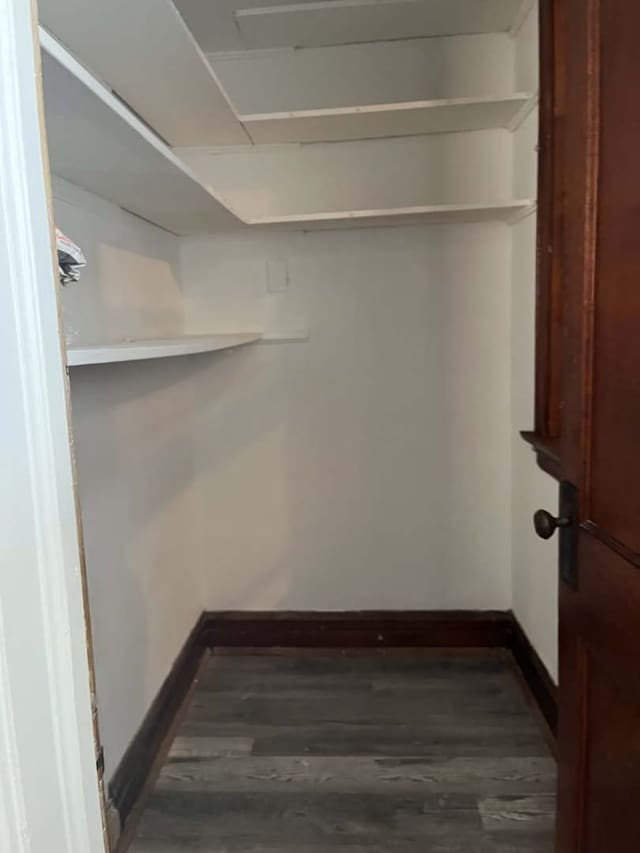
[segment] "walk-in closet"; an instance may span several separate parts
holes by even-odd
[[[53,223],[85,259],[58,289],[68,377],[105,787],[111,827],[134,803],[119,770],[202,612],[514,611],[548,670],[555,674],[556,554],[535,538],[530,515],[539,506],[555,506],[557,492],[518,433],[533,427],[538,119],[538,5],[533,0],[113,0],[38,0],[43,109]]]

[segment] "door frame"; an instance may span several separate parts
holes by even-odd
[[[96,769],[92,692],[92,673],[85,615],[84,565],[79,528],[70,437],[67,379],[60,333],[58,286],[54,272],[48,193],[48,168],[42,134],[39,51],[35,6],[30,0],[0,0],[0,266],[3,280],[0,289],[0,386],[2,390],[0,508],[3,527],[2,558],[0,562],[0,849],[24,853],[103,853],[107,849],[102,810],[101,783]]]

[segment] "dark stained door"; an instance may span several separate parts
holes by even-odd
[[[564,135],[563,338],[562,349],[563,387],[560,477],[578,487],[576,586],[560,581],[560,681],[558,853],[638,853],[640,849],[640,2],[636,0],[561,0],[566,12],[565,54],[566,108]]]

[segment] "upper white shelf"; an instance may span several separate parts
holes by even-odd
[[[530,0],[318,0],[318,2],[303,2],[235,9],[235,17],[238,28],[247,48],[256,48],[317,46],[419,37],[508,31],[515,25],[524,6],[530,6]],[[203,33],[205,49],[215,50],[210,39]],[[215,3],[211,3],[211,26],[215,20]]]
[[[43,53],[44,102],[49,156],[53,173],[171,232],[181,235],[204,229],[212,229],[238,225],[238,219],[212,192],[206,189],[186,165],[140,120],[42,28],[40,36]]]
[[[193,35],[170,0],[38,0],[40,23],[95,75],[127,102],[171,146],[186,145],[249,144],[249,140]]]
[[[513,40],[503,32],[467,36],[420,38],[297,49],[247,50],[223,54],[209,53],[208,59],[235,106],[238,116],[255,143],[273,143],[339,141],[511,127],[534,94],[526,90],[514,91],[509,72],[513,65]]]
[[[533,102],[535,96],[530,93],[517,93],[510,95],[421,101],[275,113],[240,115],[254,143],[275,143],[340,141],[500,128],[510,129]]]
[[[71,346],[67,348],[67,365],[72,366],[91,365],[162,358],[209,352],[233,348],[260,340],[263,335],[258,332],[208,335],[196,335],[170,339],[137,340],[111,344],[84,346]]]

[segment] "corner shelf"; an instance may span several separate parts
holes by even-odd
[[[176,338],[136,340],[110,344],[83,346],[71,346],[67,348],[67,366],[93,365],[162,358],[218,351],[232,348],[259,341],[263,335],[258,332],[248,332],[246,333],[235,333],[187,336]]]
[[[234,213],[210,191],[202,185],[191,171],[160,138],[132,113],[115,95],[98,81],[44,30],[40,29],[40,40],[43,51],[43,74],[45,114],[49,155],[53,173],[177,235],[183,235],[203,229],[216,229],[241,225]]]
[[[511,95],[430,100],[272,113],[239,115],[253,141],[258,144],[300,143],[326,141],[341,141],[394,136],[407,136],[500,128],[511,129],[522,113],[531,107],[536,97],[534,93],[519,92]]]

